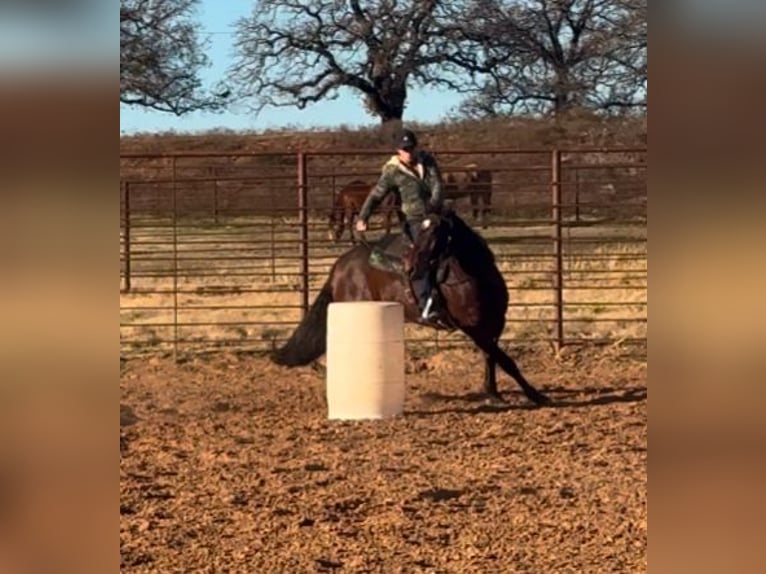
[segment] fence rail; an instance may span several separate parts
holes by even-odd
[[[329,239],[328,214],[338,189],[356,177],[373,184],[388,153],[368,150],[294,153],[243,153],[125,154],[121,156],[120,279],[120,334],[122,355],[161,353],[183,354],[218,350],[269,350],[285,339],[306,311],[336,258],[350,246],[347,234],[338,244]],[[456,199],[455,209],[482,233],[494,251],[511,296],[503,342],[561,345],[646,340],[647,255],[646,236],[646,149],[634,148],[586,148],[559,150],[467,150],[436,152],[445,173],[465,171],[470,163],[492,172],[489,221],[476,220],[468,198]],[[408,340],[443,347],[465,344],[465,337],[408,326]],[[370,233],[383,234],[382,220],[375,219]],[[483,192],[469,187],[466,195]]]

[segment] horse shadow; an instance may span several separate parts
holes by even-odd
[[[507,402],[510,395],[520,398],[518,403],[497,404],[486,400],[486,395],[474,392],[463,394],[447,394],[435,392],[422,393],[419,397],[428,403],[444,402],[449,405],[445,408],[422,410],[406,410],[407,415],[424,417],[447,413],[462,414],[473,414],[533,410],[540,408],[574,409],[625,403],[637,403],[647,400],[647,387],[641,385],[626,388],[592,387],[572,389],[561,387],[552,387],[540,389],[552,400],[551,404],[541,407],[529,403],[521,391],[508,391],[503,398]]]

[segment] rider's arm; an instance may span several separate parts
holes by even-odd
[[[367,222],[372,213],[384,199],[388,193],[392,191],[394,187],[391,181],[392,169],[385,169],[381,175],[377,183],[366,199],[360,210],[358,219],[362,221]]]

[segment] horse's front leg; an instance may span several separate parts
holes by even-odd
[[[539,391],[530,384],[522,374],[514,360],[498,346],[498,339],[489,337],[475,328],[462,329],[485,354],[487,363],[485,368],[490,372],[485,372],[485,387],[490,393],[493,388],[497,394],[496,385],[493,381],[495,366],[498,365],[517,382],[528,399],[539,406],[551,404],[551,400],[543,393]],[[489,363],[491,358],[493,362]]]
[[[334,214],[333,231],[334,241],[337,242],[342,238],[345,223],[344,222],[344,215],[345,211],[343,207],[339,207],[335,209]]]
[[[328,220],[328,239],[333,242],[337,239],[336,221],[337,215],[336,209],[333,205],[329,213]]]
[[[485,363],[483,391],[487,398],[487,402],[491,404],[502,405],[507,404],[497,390],[496,375],[496,368],[497,364],[495,360],[485,353]]]

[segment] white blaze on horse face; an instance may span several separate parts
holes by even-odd
[[[424,231],[425,230],[429,228],[431,224],[432,223],[430,218],[425,218],[421,225],[421,227]]]

